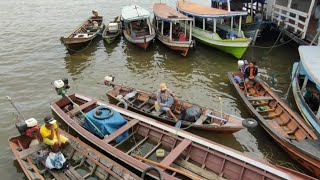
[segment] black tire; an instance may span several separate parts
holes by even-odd
[[[254,119],[252,118],[248,118],[246,119],[245,119],[242,121],[242,125],[247,128],[254,128],[258,126],[258,122]]]
[[[128,104],[124,101],[121,101],[116,104],[118,107],[123,107],[121,108],[127,109],[128,108]]]
[[[146,176],[147,172],[154,170],[155,171],[159,174],[159,180],[163,180],[162,173],[156,168],[151,166],[147,168],[142,172],[141,177],[143,179],[145,179],[145,174]]]
[[[99,108],[95,111],[93,115],[94,117],[95,118],[99,120],[102,120],[107,119],[112,116],[113,116],[114,112],[112,109],[105,107],[101,107]],[[106,116],[101,116],[98,114],[97,113],[98,111],[102,111],[103,110],[109,110],[109,114],[105,115]]]

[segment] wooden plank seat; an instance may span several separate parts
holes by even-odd
[[[27,149],[25,149],[19,152],[19,157],[22,159],[28,156],[33,153],[38,151],[46,147],[46,145],[41,143],[30,147]]]
[[[92,106],[93,105],[98,101],[96,100],[92,100],[90,101],[89,101],[79,106],[79,110],[80,109],[81,111],[88,107]],[[80,112],[78,109],[78,108],[74,108],[74,109],[70,111],[70,115],[74,116]]]
[[[161,162],[162,165],[164,165],[168,166],[173,163],[182,152],[192,143],[192,141],[188,139],[183,139],[185,140],[182,140],[180,144],[173,149]]]
[[[290,136],[289,135],[291,134],[287,134],[283,128],[276,122],[278,121],[272,120],[266,120],[269,125],[279,134],[283,137],[290,139],[296,139]]]
[[[270,96],[260,96],[254,97],[250,96],[246,98],[250,101],[263,100],[273,100],[274,98]]]
[[[103,141],[106,143],[110,143],[112,141],[117,137],[122,134],[129,129],[138,123],[139,123],[139,120],[133,119],[131,121],[127,121],[129,122],[123,126],[115,132],[110,135],[106,137],[105,137]]]
[[[200,125],[206,120],[208,116],[206,114],[202,114],[194,124],[195,125]]]

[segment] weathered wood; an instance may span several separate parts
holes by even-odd
[[[126,152],[126,154],[129,154],[135,149],[143,143],[148,139],[148,136],[147,136],[143,139],[129,150],[129,151]]]
[[[68,170],[72,173],[74,177],[75,177],[79,180],[84,180],[84,178],[73,168],[69,168]],[[96,167],[96,164],[95,165]]]
[[[29,149],[24,149],[23,151],[19,152],[19,158],[23,159],[24,158],[35,152],[36,152],[42,149],[43,148],[43,144],[40,143],[40,144],[35,145],[28,148]]]
[[[77,180],[77,178],[73,175],[74,174],[70,172],[72,171],[66,170],[64,171],[63,171],[65,174],[66,175],[68,176],[70,180]],[[62,173],[62,172],[61,172],[61,173]]]
[[[185,139],[181,141],[180,144],[173,149],[161,162],[161,164],[169,166],[167,165],[169,165],[176,160],[177,157],[192,143],[192,141],[188,139]]]
[[[72,114],[73,116],[79,113],[80,111],[77,109],[83,110],[88,107],[89,107],[97,102],[96,100],[92,100],[88,102],[81,105],[77,108],[75,108],[69,112],[71,116]]]
[[[187,172],[182,171],[175,168],[173,168],[169,166],[165,165],[161,163],[158,163],[154,161],[147,159],[146,159],[142,157],[137,155],[134,155],[132,156],[138,159],[149,163],[155,165],[164,169],[167,169],[178,173],[190,178],[194,180],[201,180],[201,179]]]
[[[274,98],[270,96],[262,96],[254,97],[250,96],[246,98],[250,101],[261,100],[273,100]]]
[[[208,116],[203,114],[199,117],[199,119],[193,124],[196,125],[201,125],[203,122],[204,121],[206,120]]]
[[[134,119],[130,121],[127,121],[129,122],[116,131],[103,140],[105,143],[109,143],[115,139],[117,137],[122,134],[126,131],[128,130],[138,123],[139,123],[139,121]]]
[[[187,161],[180,159],[178,161],[177,159],[174,163],[184,168],[189,171],[193,172],[198,175],[199,175],[204,178],[212,180],[225,180],[225,178],[218,176],[218,175],[206,170],[202,169],[202,168],[195,165]]]

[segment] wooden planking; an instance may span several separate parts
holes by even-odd
[[[35,152],[36,152],[42,149],[43,147],[43,146],[40,142],[40,144],[35,145],[28,148],[29,149],[24,149],[24,150],[18,153],[19,154],[19,158],[23,159],[24,158]]]
[[[169,166],[172,162],[174,162],[179,155],[192,143],[192,141],[188,139],[183,139],[185,140],[182,140],[180,144],[173,149],[161,162],[161,164]]]
[[[79,109],[82,110],[83,110],[88,107],[96,103],[98,101],[96,100],[93,100],[89,101],[79,106]],[[79,112],[78,108],[75,108],[70,111],[70,115],[76,115],[78,112],[79,114]]]
[[[199,119],[193,124],[196,125],[201,125],[203,122],[204,121],[206,120],[208,116],[203,114],[199,117]]]
[[[214,173],[201,168],[185,160],[179,159],[180,160],[176,160],[174,163],[186,169],[187,170],[192,172],[206,179],[215,180],[225,180],[225,178],[221,177]]]
[[[261,100],[273,100],[274,98],[270,96],[260,96],[254,97],[250,96],[246,98],[250,101]]]
[[[103,140],[105,143],[109,143],[115,139],[117,137],[122,134],[129,129],[138,123],[139,123],[139,121],[135,119],[129,121],[127,121],[129,122],[116,131]]]

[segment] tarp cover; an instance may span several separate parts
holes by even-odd
[[[96,119],[94,115],[97,110],[101,110],[103,112],[97,117],[105,117],[110,113],[110,109],[106,109],[105,110],[106,106],[100,105],[100,106],[94,109],[87,113],[86,114],[86,115],[91,121],[101,132],[100,134],[95,127],[85,118],[84,117],[85,126],[90,132],[95,134],[101,138],[102,138],[106,135],[110,135],[111,134],[126,124],[127,122],[118,112],[114,111],[112,116],[108,118],[104,119]],[[128,131],[126,131],[115,139],[116,143],[118,143],[125,139],[128,135]]]
[[[307,75],[308,79],[315,83],[317,85],[317,89],[320,90],[320,55],[319,50],[320,52],[320,46],[301,46],[298,48],[301,60],[301,63],[303,66],[302,72]]]
[[[127,6],[123,7],[121,15],[124,21],[133,21],[143,19],[149,18],[150,16],[150,12],[137,5],[129,5],[131,6]]]

